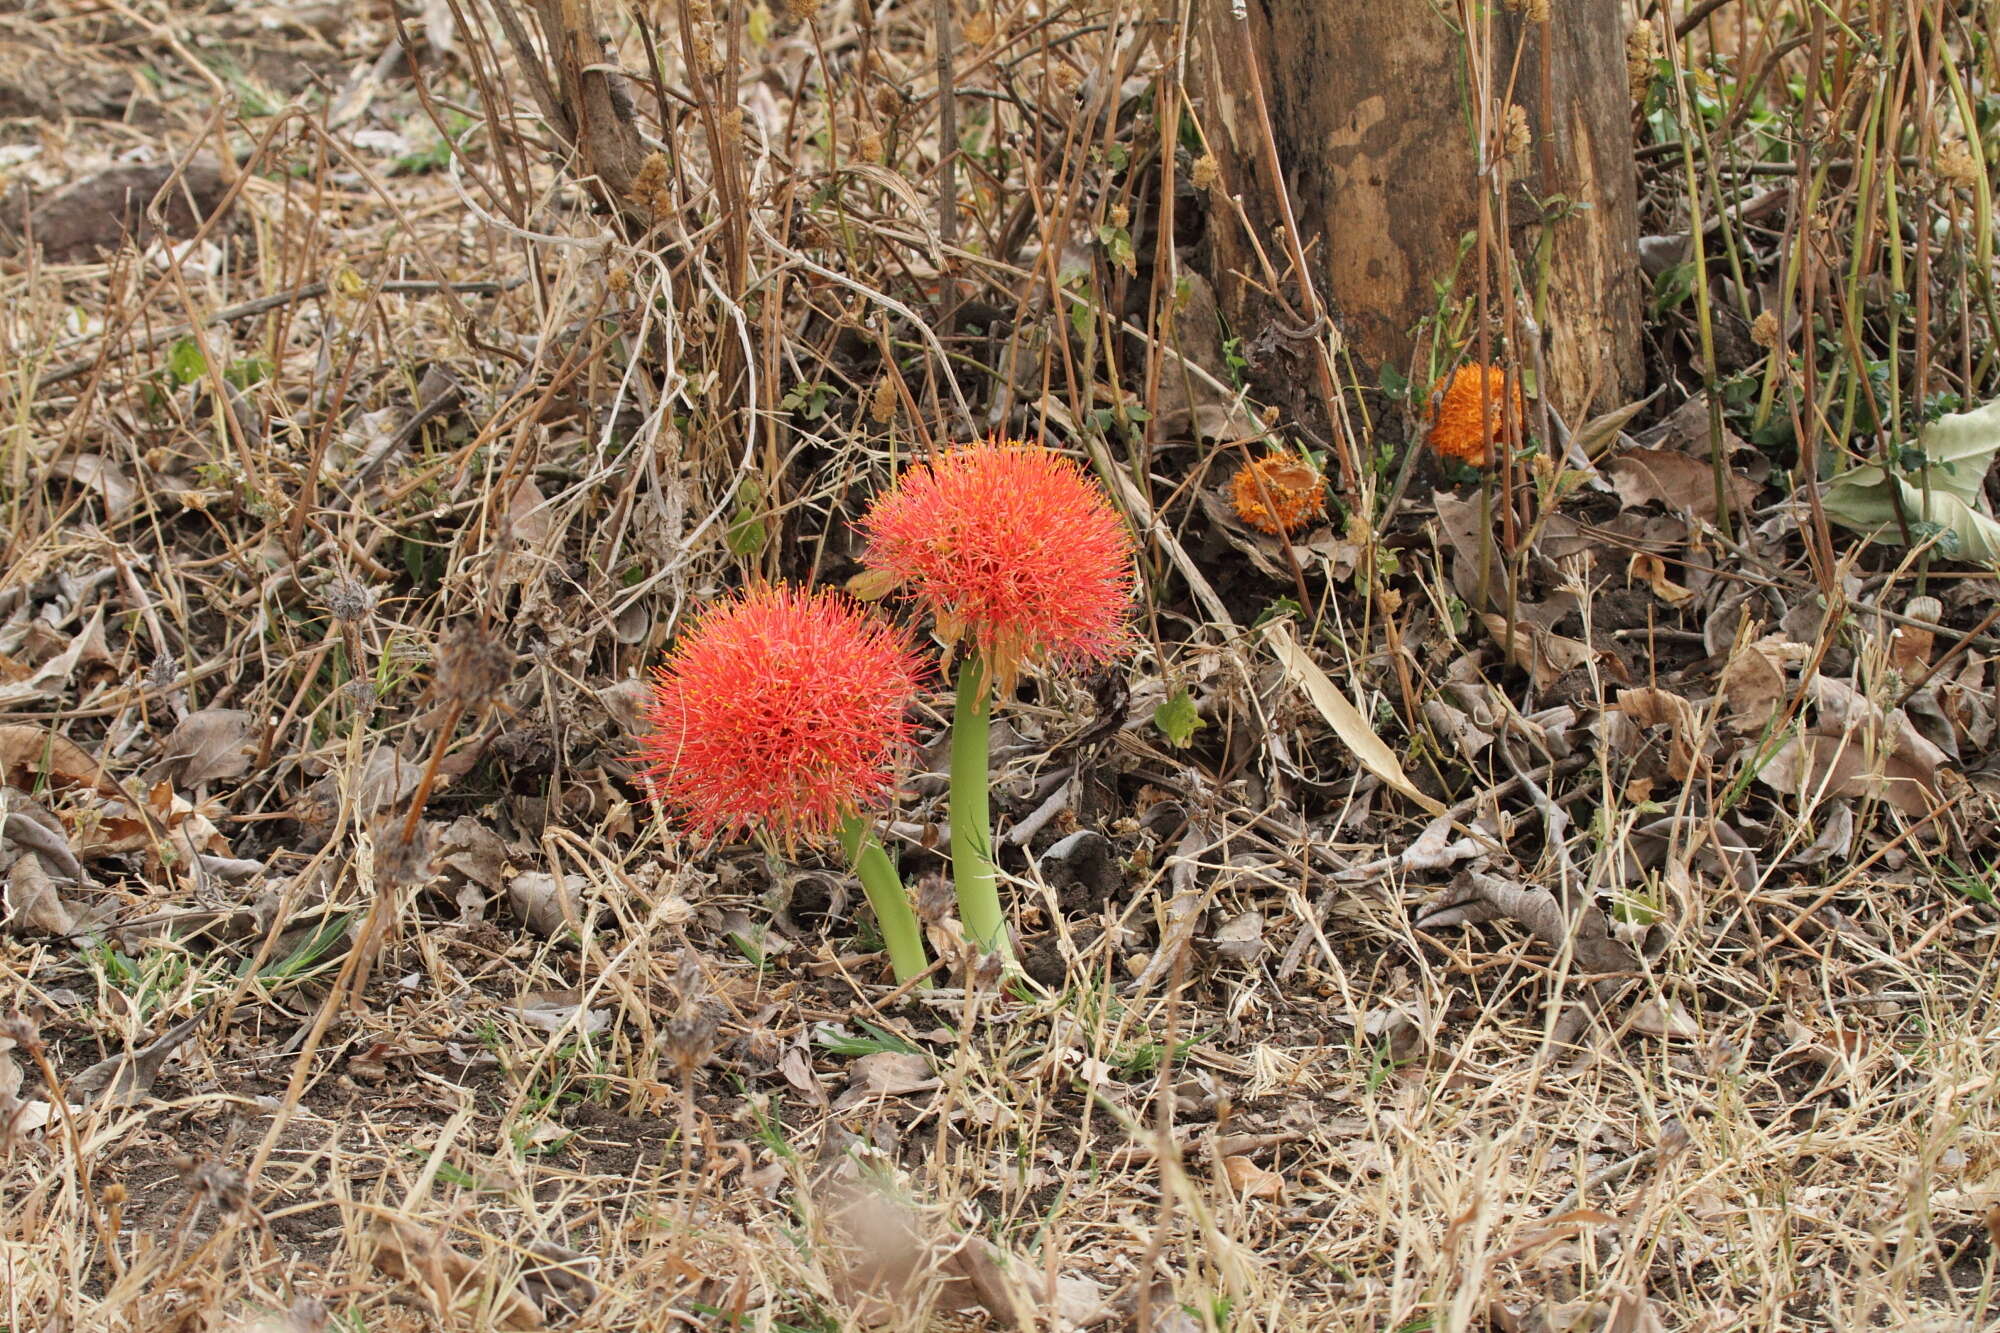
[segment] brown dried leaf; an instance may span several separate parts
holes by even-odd
[[[55,785],[81,786],[109,795],[117,794],[117,788],[94,759],[74,743],[42,727],[29,725],[0,725],[0,784],[33,791],[40,779]]]
[[[1579,967],[1590,973],[1614,973],[1632,971],[1638,963],[1631,949],[1611,935],[1603,913],[1593,904],[1584,905],[1573,920],[1553,892],[1468,868],[1460,873],[1436,903],[1425,908],[1416,923],[1419,928],[1450,924],[1467,924],[1502,917],[1519,922],[1558,953],[1569,944]]]
[[[496,1326],[507,1329],[538,1329],[547,1326],[537,1306],[517,1289],[493,1292],[498,1277],[445,1242],[439,1230],[397,1217],[380,1221],[375,1232],[374,1266],[385,1274],[427,1293],[441,1316],[456,1310],[481,1310]]]
[[[1545,691],[1566,673],[1585,665],[1594,658],[1594,649],[1582,641],[1553,633],[1522,618],[1516,618],[1510,639],[1506,617],[1492,613],[1481,613],[1481,619],[1496,643],[1500,644],[1510,662],[1528,673],[1537,692]]]
[[[66,937],[76,929],[76,912],[60,897],[55,883],[39,855],[24,851],[7,870],[4,894],[4,914],[0,920],[11,933]]]
[[[574,895],[564,878],[541,871],[529,871],[514,876],[507,884],[508,899],[516,915],[531,932],[545,937],[552,936],[566,928],[580,926],[581,917]]]
[[[1301,688],[1343,742],[1372,774],[1431,814],[1443,813],[1442,805],[1416,788],[1403,770],[1393,750],[1377,736],[1364,717],[1298,643],[1286,621],[1276,619],[1265,626],[1265,636],[1294,684]]]
[[[239,776],[248,770],[257,750],[255,715],[245,710],[208,708],[187,715],[165,741],[156,771],[183,787],[194,787]]]
[[[1231,1187],[1241,1198],[1279,1198],[1283,1195],[1285,1183],[1282,1176],[1259,1165],[1246,1156],[1230,1156],[1221,1160],[1224,1171]]]
[[[855,1060],[849,1072],[851,1090],[870,1096],[895,1096],[934,1089],[939,1086],[926,1057],[913,1053],[882,1051],[861,1056]]]
[[[1900,754],[1873,753],[1860,734],[1819,728],[1788,739],[1756,773],[1757,780],[1776,791],[1803,801],[1817,797],[1879,797],[1913,818],[1927,814],[1938,801],[1937,768]]]
[[[1683,511],[1708,521],[1716,517],[1716,494],[1712,463],[1674,450],[1634,448],[1615,453],[1600,466],[1624,506],[1634,507],[1657,501],[1671,511]],[[1728,471],[1725,480],[1731,509],[1738,510],[1753,502],[1761,489],[1757,483],[1739,473]]]

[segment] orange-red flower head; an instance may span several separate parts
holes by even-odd
[[[1133,587],[1132,540],[1099,484],[1075,462],[1040,445],[998,440],[952,450],[908,469],[890,490],[878,498],[860,523],[868,543],[863,560],[884,588],[898,586],[927,606],[947,643],[965,638],[990,665],[1002,689],[1009,687],[1022,663],[1040,659],[1072,664],[1107,659],[1123,645]]]
[[[1509,398],[1506,372],[1500,367],[1470,363],[1460,366],[1432,408],[1429,443],[1440,456],[1457,458],[1475,467],[1486,467],[1491,460],[1493,444],[1505,441],[1507,428],[1502,406]],[[1518,375],[1511,377],[1511,410],[1517,433],[1525,416]]]
[[[1236,513],[1245,523],[1270,535],[1290,534],[1323,517],[1326,511],[1326,489],[1324,477],[1305,457],[1295,453],[1277,453],[1260,458],[1238,469],[1232,481],[1231,498]]]
[[[697,835],[757,829],[786,841],[832,833],[846,816],[879,800],[891,787],[896,763],[913,743],[913,724],[906,714],[924,667],[902,632],[841,594],[777,586],[753,589],[709,609],[682,637],[656,676],[639,757],[646,763],[645,778],[655,800],[681,815]]]

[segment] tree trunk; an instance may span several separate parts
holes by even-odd
[[[1474,292],[1477,257],[1460,242],[1478,229],[1482,190],[1475,125],[1506,121],[1505,94],[1497,91],[1484,119],[1477,115],[1465,36],[1454,24],[1462,9],[1430,0],[1206,0],[1207,86],[1203,125],[1220,174],[1218,187],[1239,199],[1266,257],[1283,273],[1286,250],[1274,237],[1282,216],[1270,176],[1273,158],[1281,171],[1314,280],[1355,354],[1371,366],[1408,363],[1418,321],[1438,310],[1440,282],[1462,300]],[[1532,137],[1506,169],[1516,184],[1506,198],[1510,236],[1544,330],[1546,370],[1542,391],[1570,422],[1638,390],[1641,374],[1634,175],[1622,0],[1559,0],[1552,25],[1502,11],[1493,22],[1495,85],[1522,107]],[[1213,231],[1223,308],[1238,320],[1253,319],[1254,289],[1241,275],[1262,281],[1263,265],[1241,227],[1222,217]],[[1503,326],[1501,274],[1489,264],[1490,333]]]

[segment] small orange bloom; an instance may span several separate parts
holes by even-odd
[[[1500,367],[1469,363],[1460,367],[1433,406],[1428,443],[1439,456],[1457,458],[1475,467],[1485,467],[1491,462],[1492,444],[1505,439],[1506,429],[1501,410],[1507,390],[1507,373]],[[1513,377],[1511,388],[1513,421],[1520,424],[1525,414],[1518,375]]]
[[[1232,502],[1238,517],[1251,526],[1274,536],[1292,533],[1324,517],[1326,510],[1325,478],[1301,454],[1281,453],[1260,458],[1238,469],[1232,481]]]

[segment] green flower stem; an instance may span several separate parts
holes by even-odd
[[[959,666],[956,706],[952,722],[950,777],[950,819],[953,872],[961,921],[967,933],[982,951],[1010,956],[1005,914],[998,895],[992,851],[989,793],[989,741],[992,700],[989,678],[978,655],[968,653]]]
[[[925,972],[928,966],[923,932],[899,875],[867,818],[857,814],[845,820],[841,829],[841,843],[860,880],[882,934],[898,983],[906,983]]]

